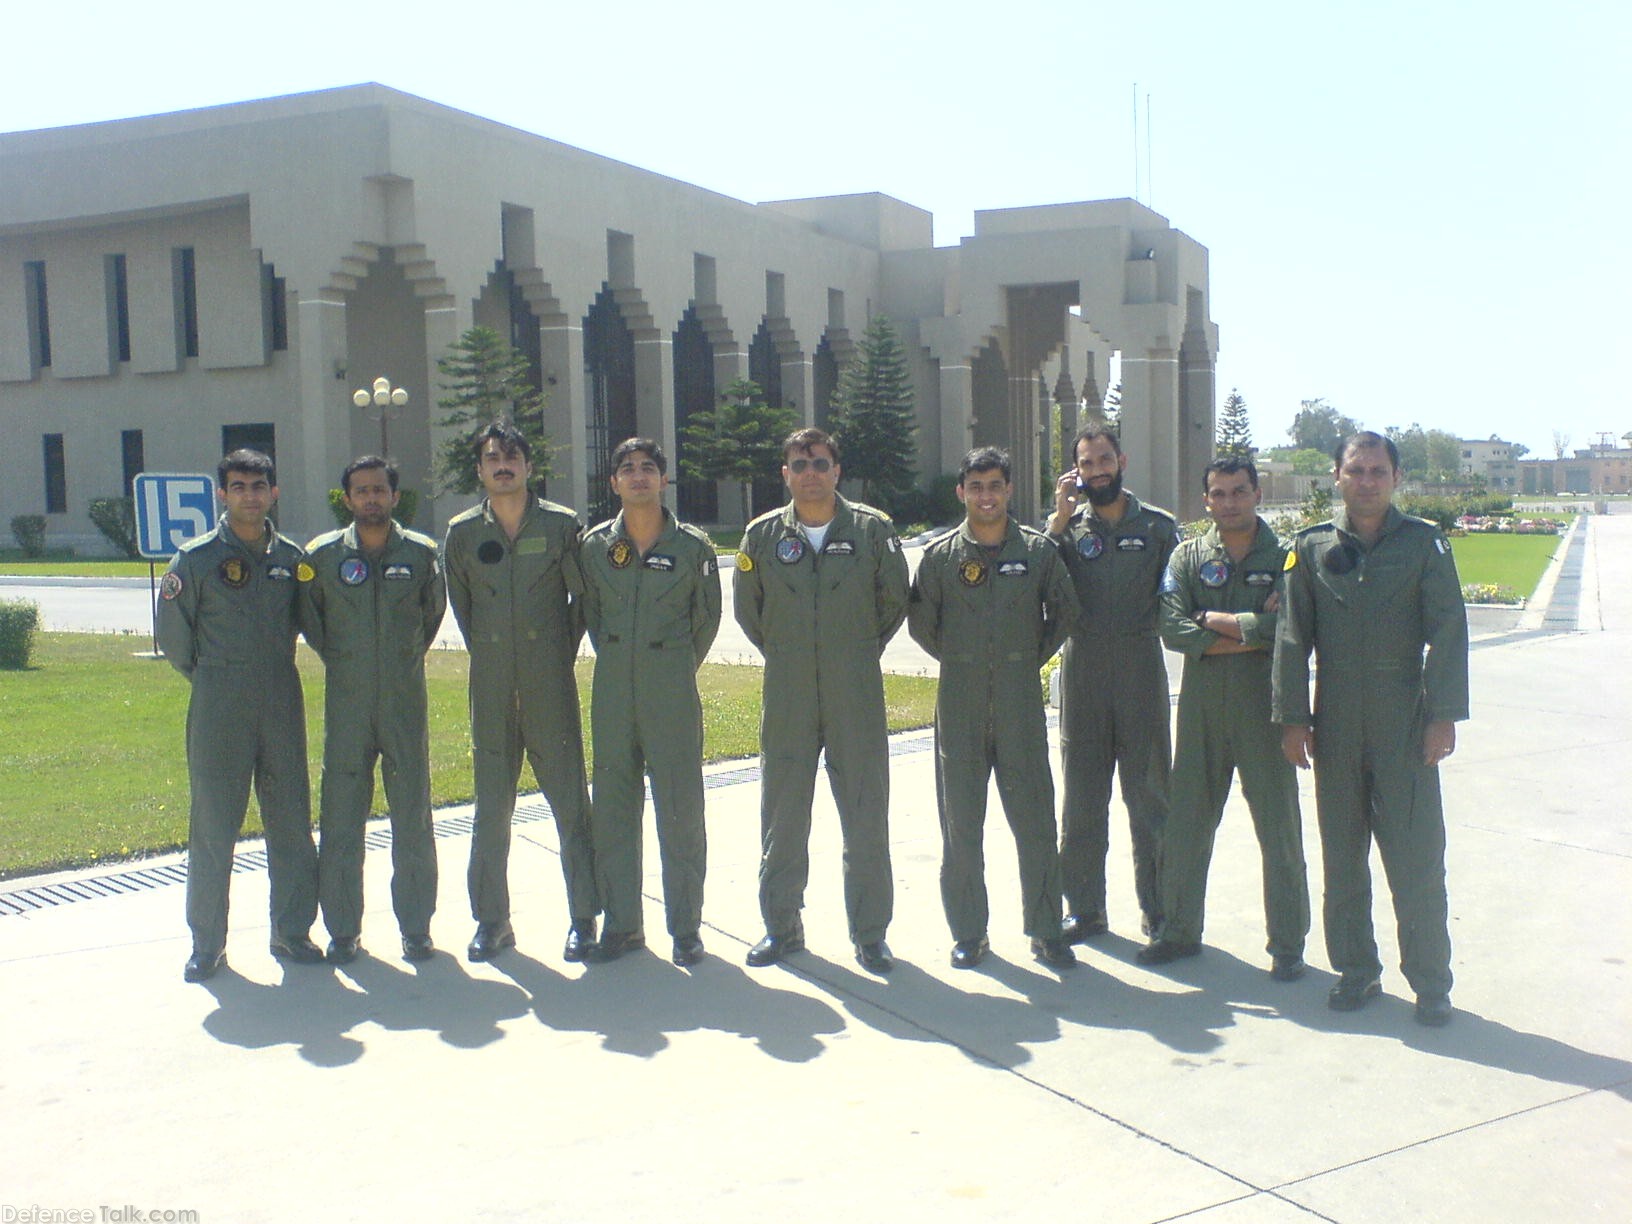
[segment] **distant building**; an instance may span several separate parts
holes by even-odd
[[[1483,479],[1488,489],[1497,492],[1516,492],[1519,488],[1518,462],[1513,454],[1514,444],[1494,437],[1487,439],[1460,439],[1461,455],[1461,471],[1466,476]]]
[[[1131,199],[977,212],[973,236],[934,248],[929,213],[878,193],[749,204],[374,84],[100,124],[0,135],[0,516],[45,512],[52,543],[97,546],[87,500],[126,491],[137,471],[212,471],[223,449],[248,444],[276,452],[283,495],[279,525],[299,537],[330,525],[326,494],[350,456],[381,447],[378,416],[352,407],[352,393],[382,375],[411,394],[388,430],[406,485],[427,493],[438,430],[436,359],[472,324],[492,325],[529,356],[557,448],[548,493],[593,517],[606,511],[609,446],[634,432],[658,437],[674,456],[683,423],[745,375],[808,423],[825,424],[839,372],[873,313],[887,314],[902,332],[917,398],[919,480],[954,470],[967,447],[992,442],[1014,450],[1017,510],[1041,506],[1050,488],[1053,404],[1068,434],[1119,379],[1131,488],[1189,518],[1200,515],[1199,474],[1212,452],[1217,331],[1210,318],[1207,250]],[[736,504],[710,484],[679,482],[678,509],[694,521],[716,521]],[[417,525],[435,531],[469,499],[427,497]],[[780,502],[782,491],[770,472],[757,504]],[[903,156],[960,154],[912,147]]]
[[[1632,493],[1632,449],[1603,445],[1575,451],[1571,458],[1519,460],[1522,493],[1535,495],[1562,494],[1578,495]]]

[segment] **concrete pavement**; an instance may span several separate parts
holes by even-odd
[[[520,947],[485,966],[463,962],[468,809],[440,813],[442,905],[432,930],[447,952],[416,968],[397,960],[384,848],[369,855],[365,958],[343,970],[277,965],[266,953],[266,876],[249,844],[236,877],[230,970],[202,988],[179,980],[188,947],[175,859],[10,883],[0,894],[0,1105],[0,1208],[194,1210],[198,1220],[827,1220],[1358,1221],[1623,1220],[1632,1212],[1632,976],[1628,969],[1632,842],[1625,797],[1632,791],[1632,516],[1593,519],[1562,556],[1552,609],[1538,626],[1508,621],[1479,628],[1472,661],[1474,714],[1445,773],[1458,1016],[1444,1031],[1413,1024],[1378,870],[1378,917],[1387,996],[1353,1016],[1328,1012],[1318,907],[1305,980],[1283,986],[1267,979],[1256,847],[1240,796],[1231,799],[1215,856],[1204,955],[1160,973],[1142,968],[1124,820],[1113,815],[1111,934],[1093,942],[1076,972],[1056,976],[1025,956],[1011,840],[996,809],[988,822],[994,957],[974,973],[951,971],[936,881],[939,854],[928,734],[897,738],[891,779],[898,971],[881,981],[853,965],[844,933],[835,811],[819,797],[806,918],[811,950],[772,970],[746,970],[741,956],[761,931],[755,897],[758,784],[753,762],[711,770],[706,962],[690,974],[667,964],[653,831],[648,827],[647,926],[655,951],[588,968],[559,959],[566,923],[553,830],[535,799],[518,826],[511,869]],[[1320,894],[1312,787],[1302,778],[1312,891]]]

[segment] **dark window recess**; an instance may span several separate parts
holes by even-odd
[[[24,264],[27,322],[34,351],[35,362],[39,368],[49,368],[52,364],[48,298],[45,267],[44,261],[29,261]]]
[[[271,351],[287,351],[288,345],[287,294],[285,279],[275,274],[273,265],[264,263],[261,267],[264,302],[263,316],[266,321],[268,346]]]
[[[65,462],[64,438],[61,433],[43,435],[44,480],[46,513],[67,513],[67,488]]]
[[[134,478],[145,470],[143,430],[138,429],[121,430],[121,454],[123,481],[122,495],[131,497]]]
[[[712,522],[718,519],[717,487],[714,481],[687,477],[680,468],[680,463],[689,456],[684,431],[693,414],[711,411],[715,406],[715,385],[712,348],[694,307],[688,307],[674,335],[673,352],[676,450],[671,477],[677,491],[677,502],[681,517],[692,522]]]
[[[609,486],[611,449],[636,433],[635,343],[611,291],[604,283],[584,321],[584,352],[589,412],[588,428],[590,521],[597,522],[614,514],[617,509]]]
[[[259,451],[276,461],[275,430],[272,423],[225,425],[222,429],[222,454],[245,448]]]
[[[173,250],[173,269],[178,348],[183,358],[196,358],[199,354],[199,332],[195,254],[191,246]]]
[[[118,361],[127,362],[131,360],[131,340],[127,264],[125,254],[113,254],[106,257],[107,282],[110,301],[110,313],[115,352]]]

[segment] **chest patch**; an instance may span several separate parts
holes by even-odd
[[[1215,589],[1224,586],[1229,580],[1232,571],[1229,562],[1212,559],[1203,563],[1199,570],[1199,578],[1204,586]]]
[[[847,540],[836,540],[827,542],[823,550],[823,556],[850,556],[855,554],[855,545],[853,541]]]
[[[778,541],[775,551],[778,561],[784,564],[795,564],[802,558],[806,550],[805,541],[798,537],[788,536]]]
[[[1096,533],[1090,532],[1078,538],[1077,543],[1077,550],[1082,557],[1089,560],[1096,559],[1103,553],[1105,546],[1104,539]]]
[[[634,556],[634,549],[628,540],[620,538],[614,541],[608,549],[608,561],[614,569],[620,570],[629,566]]]
[[[268,579],[276,581],[291,581],[296,573],[290,567],[279,564],[270,564],[265,572]]]
[[[1244,573],[1244,582],[1249,587],[1269,587],[1275,584],[1275,573],[1271,571],[1255,570]]]
[[[503,560],[504,552],[503,546],[496,540],[491,539],[481,542],[476,551],[478,559],[485,564],[496,564]]]
[[[550,543],[547,538],[540,536],[533,536],[519,539],[514,543],[514,550],[517,555],[540,555],[550,552]]]
[[[1148,547],[1148,540],[1141,536],[1127,536],[1118,538],[1116,546],[1119,551],[1145,551]]]
[[[340,562],[338,573],[341,583],[348,586],[357,586],[366,582],[369,576],[370,568],[366,559],[359,557],[348,557]]]
[[[1018,559],[1001,562],[997,567],[998,575],[1004,577],[1013,577],[1024,576],[1029,573],[1029,560]]]
[[[382,571],[382,580],[391,581],[411,580],[413,576],[413,566],[406,563],[391,563],[385,565]]]
[[[644,559],[643,565],[645,569],[666,572],[672,572],[676,566],[675,558],[667,555],[653,554]]]
[[[966,559],[959,564],[958,571],[959,580],[967,587],[976,587],[982,585],[986,580],[988,573],[987,567],[983,562],[973,559]]]
[[[241,589],[246,586],[249,580],[249,566],[242,558],[233,556],[222,561],[217,572],[221,583],[231,589]]]

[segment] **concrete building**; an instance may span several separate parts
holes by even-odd
[[[1619,448],[1605,444],[1575,451],[1570,458],[1527,460],[1519,461],[1522,493],[1538,495],[1571,494],[1632,494],[1632,448]]]
[[[1461,450],[1461,470],[1464,475],[1484,478],[1487,488],[1493,492],[1511,493],[1519,490],[1518,462],[1513,453],[1513,443],[1492,436],[1488,439],[1458,439]]]
[[[438,428],[436,359],[473,323],[492,325],[530,356],[558,448],[548,494],[595,516],[604,505],[608,445],[636,431],[660,438],[674,455],[678,428],[738,376],[750,376],[807,422],[823,424],[839,372],[873,312],[885,312],[903,333],[917,396],[920,481],[954,468],[966,447],[992,441],[1015,450],[1018,507],[1040,506],[1052,479],[1043,465],[1054,401],[1068,431],[1120,378],[1130,487],[1190,518],[1201,513],[1193,488],[1212,447],[1217,330],[1209,318],[1207,250],[1130,199],[978,212],[974,234],[952,247],[933,247],[929,213],[879,194],[749,204],[374,84],[100,124],[0,136],[0,516],[45,512],[51,543],[96,547],[87,500],[127,491],[136,471],[211,471],[224,448],[247,443],[275,451],[283,494],[281,526],[298,537],[328,526],[327,494],[349,456],[379,448],[379,416],[352,407],[352,392],[382,375],[411,394],[388,428],[407,485],[427,493]],[[677,490],[682,513],[702,522],[729,515],[736,501],[690,481]],[[417,524],[436,531],[468,498],[428,497]]]

